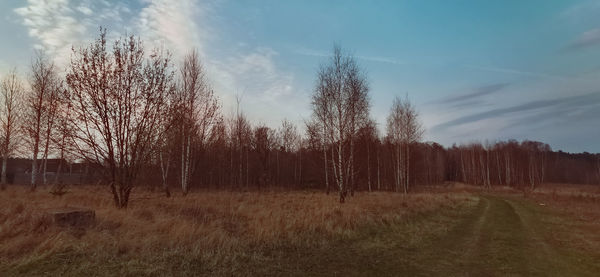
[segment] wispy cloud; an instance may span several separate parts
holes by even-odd
[[[212,49],[221,47],[215,43],[218,39],[218,30],[211,23],[209,15],[213,13],[216,4],[212,2],[200,2],[189,0],[179,1],[157,0],[149,0],[135,21],[135,25],[142,38],[149,41],[153,44],[163,46],[173,51],[174,56],[179,60],[191,49],[197,49],[203,59],[210,78],[223,103],[223,107],[226,114],[236,106],[235,95],[243,95],[244,106],[252,107],[249,116],[265,119],[272,117],[273,109],[268,107],[282,107],[284,111],[298,110],[295,105],[299,101],[290,101],[296,96],[293,84],[293,75],[277,67],[275,60],[279,54],[269,47],[239,48],[227,56],[220,56],[210,55]]]
[[[76,17],[77,10],[73,10],[69,5],[69,0],[46,1],[40,0],[29,0],[26,6],[15,9],[15,12],[23,17],[23,24],[29,29],[29,36],[39,41],[33,47],[45,51],[49,54],[63,61],[68,56],[69,50],[73,41],[78,40],[86,33],[86,26],[79,23]]]
[[[27,28],[36,48],[44,50],[62,65],[68,64],[71,46],[90,41],[95,35],[99,24],[109,29],[109,37],[113,38],[125,32],[140,36],[148,47],[163,47],[171,51],[175,63],[180,62],[185,54],[194,48],[198,51],[206,67],[210,80],[221,99],[226,113],[235,106],[235,94],[244,94],[244,105],[254,105],[248,115],[269,119],[276,108],[290,117],[296,117],[291,112],[297,111],[304,102],[299,100],[299,94],[295,89],[293,75],[277,66],[278,53],[269,47],[252,47],[246,46],[239,48],[235,45],[223,45],[219,40],[218,26],[214,25],[211,17],[218,5],[218,1],[205,1],[183,0],[179,1],[159,0],[141,0],[142,7],[134,8],[128,3],[99,0],[58,0],[54,1],[36,0],[28,0],[24,6],[13,11],[22,18],[22,24]],[[216,54],[227,48],[227,56]]]
[[[383,63],[395,65],[405,65],[410,63],[400,60],[396,58],[383,56],[375,56],[355,55],[354,57],[357,59],[369,62]],[[328,52],[322,51],[304,48],[303,47],[299,47],[294,50],[296,54],[305,56],[318,57],[330,57],[332,53]]]
[[[494,118],[499,118],[511,115],[527,112],[549,113],[554,112],[554,114],[559,115],[562,113],[575,111],[583,107],[592,106],[600,104],[600,93],[591,93],[587,94],[544,100],[537,100],[522,104],[504,108],[500,108],[464,116],[436,125],[431,129],[434,131],[442,131],[452,127]],[[528,122],[531,124],[535,124],[535,122]]]
[[[597,29],[592,29],[587,31],[583,33],[576,39],[572,42],[566,46],[564,50],[578,50],[594,46],[600,46],[600,28],[595,28]]]
[[[438,103],[451,104],[459,104],[466,101],[471,102],[480,98],[500,91],[508,85],[508,83],[497,83],[499,84],[494,84],[481,87],[478,88],[474,91],[470,93],[453,96],[438,101]]]
[[[562,76],[544,73],[528,71],[518,70],[514,69],[497,67],[484,66],[472,65],[468,64],[463,67],[477,70],[484,71],[509,74],[527,76],[554,79],[566,80],[571,79],[578,79],[578,78]]]
[[[385,63],[395,65],[406,65],[410,63],[408,63],[391,57],[377,56],[365,56],[357,55],[359,56],[354,56],[358,59],[359,59],[371,62]]]
[[[75,0],[57,0],[53,1],[37,0],[28,0],[25,6],[15,9],[14,12],[22,17],[22,24],[27,27],[29,36],[35,40],[34,48],[45,51],[49,55],[54,57],[55,61],[62,65],[67,64],[71,51],[73,45],[86,40],[90,38],[90,31],[95,29],[102,23],[109,22],[112,24],[119,24],[122,20],[122,14],[131,11],[121,3],[111,4],[105,1]]]
[[[572,22],[596,22],[598,14],[600,10],[600,1],[594,0],[588,0],[584,1],[581,1],[569,7],[559,14],[563,18],[567,19]]]
[[[172,51],[177,58],[181,58],[185,53],[195,48],[203,56],[205,56],[205,43],[209,36],[210,32],[208,24],[202,24],[203,28],[199,28],[197,20],[204,18],[209,14],[210,6],[207,2],[200,6],[196,1],[190,0],[173,1],[165,0],[148,0],[144,1],[147,5],[143,7],[134,23],[140,36],[146,41],[157,46],[164,46]]]

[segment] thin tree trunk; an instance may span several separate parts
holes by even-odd
[[[490,164],[489,157],[489,152],[490,151],[486,150],[486,183],[488,188],[491,188],[490,177],[489,162]]]
[[[342,144],[342,136],[340,136],[340,140],[338,143],[338,168],[339,174],[337,174],[339,191],[340,193],[340,203],[344,203],[345,201],[345,190],[346,190],[344,182],[345,180],[343,172],[344,171],[342,167],[343,162],[342,153],[343,149]]]
[[[409,177],[410,169],[410,152],[409,148],[410,146],[408,142],[406,145],[406,166],[405,170],[406,174],[406,180],[404,192],[405,192],[406,195],[408,192],[410,182],[410,175]]]
[[[186,139],[185,132],[183,132],[182,135],[181,154],[181,174],[180,178],[182,190],[184,195],[186,194],[185,185],[186,181],[185,180],[185,154],[186,142],[185,144]]]
[[[162,151],[160,151],[159,155],[161,168],[162,182],[163,191],[165,192],[167,198],[171,196],[168,185],[167,181],[169,168],[170,164],[170,155],[165,163]]]
[[[35,190],[37,187],[37,176],[38,170],[37,166],[38,158],[37,160],[38,148],[38,141],[34,142],[34,148],[32,160],[31,180],[31,190]]]
[[[400,151],[401,146],[399,145],[397,145],[397,152],[396,159],[397,157],[396,183],[396,192],[399,192],[401,184],[402,185],[403,185],[403,181],[402,174],[403,174],[402,167],[401,168],[402,163],[401,150]]]
[[[47,174],[46,176],[47,168],[47,156],[43,156],[42,161],[42,169],[41,167],[42,172],[42,176],[43,184],[46,185],[47,183]]]
[[[57,184],[62,183],[62,181],[59,182],[60,177],[62,170],[62,162],[64,157],[63,150],[61,150],[61,153],[58,166],[57,169],[54,180],[54,183]]]
[[[0,190],[4,190],[6,188],[7,180],[7,169],[8,155],[5,154],[3,157],[2,162],[2,168],[0,186]]]
[[[381,190],[380,181],[380,158],[379,149],[378,147],[376,154],[377,152],[377,188],[379,192]]]
[[[244,185],[244,178],[242,174],[242,169],[244,161],[244,149],[243,151],[241,141],[239,146],[240,152],[240,159],[238,163],[238,167],[240,171],[240,177],[238,185],[238,189],[242,189]]]
[[[501,171],[499,159],[500,152],[498,151],[497,150],[496,155],[497,169],[499,181],[499,185],[503,184],[502,183],[501,175]]]
[[[350,194],[353,198],[354,194],[355,179],[354,166],[354,139],[351,139],[350,146],[350,173],[349,177],[350,183]]]
[[[367,142],[367,170],[368,188],[369,192],[372,192],[371,182],[370,167],[370,151],[369,142]]]
[[[327,155],[326,150],[327,150],[325,145],[323,145],[324,164],[325,179],[326,189],[326,191],[327,196],[330,192],[329,182],[328,175]]]
[[[299,158],[299,184],[301,188],[302,186],[302,147],[300,147]]]
[[[511,184],[511,172],[510,161],[510,157],[509,153],[506,153],[505,155],[506,173],[505,184],[508,186],[512,185]]]
[[[467,183],[466,178],[465,165],[463,157],[463,152],[461,148],[460,153],[460,155],[462,176],[462,181],[465,183]]]

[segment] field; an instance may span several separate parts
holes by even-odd
[[[185,276],[210,275],[261,276],[266,275],[289,276],[353,276],[442,275],[459,276],[528,275],[549,276],[595,276],[600,269],[600,188],[592,186],[545,185],[534,193],[526,194],[506,189],[483,191],[471,187],[433,188],[407,195],[392,193],[360,193],[343,204],[338,204],[336,196],[313,191],[285,192],[280,191],[266,192],[196,191],[186,197],[178,196],[167,198],[158,193],[140,190],[135,191],[129,209],[116,210],[108,192],[104,187],[76,187],[61,197],[51,195],[45,187],[31,193],[24,187],[12,187],[0,192],[0,276],[79,276],[83,275],[120,276],[157,276],[168,275]],[[96,223],[88,228],[56,227],[46,213],[47,209],[65,206],[88,207],[96,210]]]

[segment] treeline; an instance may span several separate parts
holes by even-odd
[[[512,140],[488,145],[477,143],[446,148],[435,142],[416,142],[411,145],[410,163],[412,167],[409,171],[410,186],[433,185],[440,185],[447,181],[468,183],[484,187],[499,186],[508,186],[525,189],[535,189],[540,183],[600,184],[600,155],[587,153],[576,154],[552,151],[546,144],[532,141],[519,142]],[[282,127],[275,129],[264,126],[255,126],[245,149],[232,146],[230,139],[227,135],[219,141],[223,144],[211,146],[201,159],[198,170],[193,177],[193,183],[197,188],[238,189],[258,189],[270,187],[280,187],[286,189],[317,189],[327,191],[337,191],[331,165],[325,166],[326,158],[330,160],[330,145],[323,152],[323,145],[308,134],[301,135],[297,133],[297,143],[291,148],[283,148]],[[396,184],[396,146],[386,137],[371,136],[365,130],[361,130],[355,154],[354,183],[349,184],[351,191],[403,191],[403,186],[398,190]],[[158,170],[150,170],[151,174],[147,174],[147,179],[143,183],[159,187],[160,174]],[[174,184],[178,181],[174,175],[167,183]],[[534,144],[543,148],[531,148]],[[270,138],[262,134],[271,134]]]
[[[226,118],[222,114],[219,99],[211,87],[198,54],[192,50],[180,62],[174,63],[169,52],[163,49],[145,50],[141,40],[133,36],[118,39],[110,44],[106,39],[106,30],[101,29],[99,37],[87,46],[73,49],[69,65],[63,70],[56,67],[51,58],[39,52],[34,58],[25,83],[14,70],[3,78],[0,93],[0,153],[3,157],[1,185],[6,185],[6,169],[9,158],[18,156],[31,158],[31,188],[52,182],[47,177],[47,165],[50,158],[85,164],[101,182],[110,186],[116,207],[126,207],[133,187],[145,185],[160,188],[168,198],[175,187],[185,195],[192,189],[202,187],[234,190],[279,187],[290,189],[311,188],[339,193],[340,203],[357,191],[385,190],[408,193],[415,185],[440,184],[446,181],[457,181],[489,187],[499,185],[534,188],[542,182],[600,183],[600,156],[589,154],[570,154],[552,151],[547,144],[527,141],[520,143],[513,141],[445,148],[436,143],[421,143],[423,130],[415,107],[406,99],[395,98],[385,125],[386,134],[380,134],[376,122],[370,118],[369,84],[366,74],[354,58],[335,46],[330,58],[319,67],[311,103],[313,114],[302,127],[285,120],[276,128],[250,122],[243,113],[243,103],[238,102],[235,115]],[[61,163],[54,174],[61,174]]]

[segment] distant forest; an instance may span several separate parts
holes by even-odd
[[[15,180],[9,176],[25,174],[32,190],[41,184],[70,183],[106,184],[111,189],[116,207],[126,207],[132,190],[136,185],[161,189],[168,197],[174,189],[184,194],[195,188],[207,188],[241,190],[280,187],[287,189],[314,189],[338,193],[342,203],[356,191],[394,191],[408,193],[418,186],[442,184],[447,181],[468,183],[484,187],[503,186],[532,189],[543,183],[600,184],[600,154],[556,152],[542,142],[513,140],[490,143],[474,143],[446,148],[436,142],[422,142],[423,129],[417,111],[408,98],[394,98],[386,122],[379,123],[371,119],[369,89],[366,73],[352,56],[335,46],[331,55],[318,69],[311,104],[313,115],[302,127],[285,120],[276,128],[250,122],[243,112],[243,103],[239,102],[234,116],[223,116],[218,94],[213,91],[199,56],[193,49],[176,65],[166,48],[147,51],[139,38],[131,36],[107,42],[105,29],[101,28],[98,38],[87,46],[73,49],[69,66],[59,69],[45,53],[37,52],[24,79],[14,70],[3,77],[0,89],[0,153],[3,157],[1,186]],[[73,165],[90,178],[59,178],[73,174]],[[385,126],[385,134],[379,133],[378,124]],[[19,161],[22,166],[10,166],[10,161]]]

